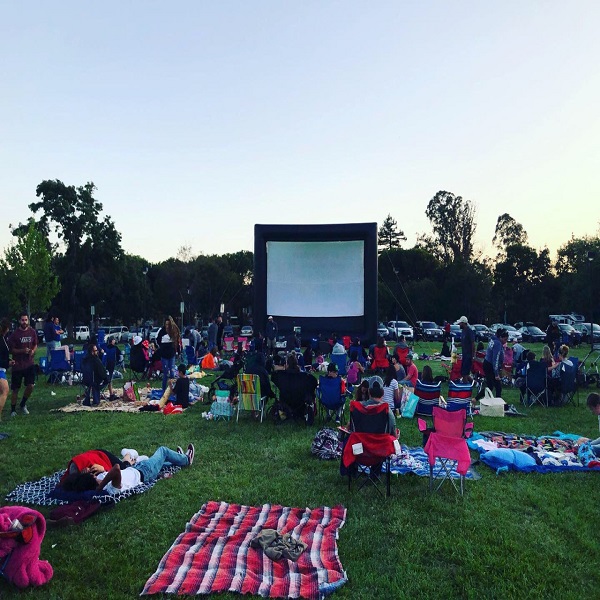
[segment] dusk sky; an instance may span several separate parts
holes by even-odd
[[[0,200],[4,221],[0,226],[0,250],[10,243],[9,225],[28,219],[37,184],[47,178],[78,186],[92,180],[98,188],[96,196],[121,233],[124,250],[155,262],[175,256],[180,245],[191,245],[193,255],[253,250],[253,224],[379,222],[390,212],[409,238],[403,247],[412,247],[418,234],[431,231],[424,209],[438,190],[452,191],[477,205],[477,249],[494,255],[491,243],[497,218],[506,211],[524,226],[535,249],[548,246],[553,253],[572,236],[599,235],[600,161],[600,4],[597,0],[474,2],[242,1],[232,2],[4,2],[0,10],[1,91],[0,98]]]

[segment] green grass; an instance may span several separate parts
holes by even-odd
[[[431,496],[426,478],[407,476],[392,479],[392,497],[385,500],[369,489],[349,493],[346,481],[340,478],[337,462],[320,462],[310,455],[310,444],[319,424],[309,428],[291,425],[258,424],[246,417],[236,422],[208,422],[200,417],[205,407],[198,404],[182,415],[98,413],[90,414],[49,413],[51,409],[73,401],[78,389],[38,383],[30,403],[31,415],[10,420],[6,406],[0,429],[11,436],[1,442],[0,494],[2,498],[18,484],[63,469],[71,455],[92,447],[105,447],[117,453],[125,446],[150,454],[161,443],[172,447],[194,441],[198,453],[195,464],[140,496],[126,500],[73,528],[47,531],[41,556],[51,562],[55,574],[48,586],[17,593],[0,580],[0,598],[114,599],[138,597],[144,583],[191,516],[209,499],[249,504],[276,503],[292,506],[344,505],[348,508],[347,523],[340,532],[339,553],[350,582],[333,596],[340,599],[403,598],[596,598],[600,589],[598,532],[599,473],[529,474],[496,474],[483,465],[477,467],[483,478],[467,483],[464,500],[448,487]],[[585,407],[586,390],[582,390],[580,406],[526,409],[527,418],[475,418],[476,430],[501,430],[538,435],[558,430],[597,437],[597,421]],[[414,420],[399,420],[402,442],[418,446],[420,437]],[[518,404],[517,391],[510,389],[503,394],[507,402]],[[437,346],[421,344],[417,349],[419,354]],[[233,599],[232,593],[214,596]],[[583,357],[585,348],[574,353]]]

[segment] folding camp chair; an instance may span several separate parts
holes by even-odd
[[[315,410],[315,393],[317,385],[317,379],[308,373],[301,372],[277,371],[272,374],[272,381],[279,391],[279,397],[277,402],[282,405],[283,409],[291,412],[291,416],[296,420],[304,419],[306,423],[310,425],[314,422]]]
[[[448,385],[447,410],[450,411],[455,411],[463,409],[467,411],[467,415],[471,416],[471,403],[473,383],[466,383],[450,381]]]
[[[72,376],[72,367],[70,362],[66,358],[64,349],[50,350],[50,362],[48,368],[48,383],[54,384],[57,383],[67,384]]]
[[[241,336],[240,335],[237,339],[237,343],[239,347],[240,343],[242,346],[242,350],[244,351],[248,351],[250,347],[250,343],[247,337]]]
[[[368,484],[372,484],[378,492],[382,493],[378,486],[381,480],[381,467],[385,463],[386,496],[390,497],[390,457],[395,454],[397,449],[394,443],[396,439],[389,430],[388,403],[380,403],[365,407],[359,402],[353,400],[350,404],[350,419],[349,428],[351,432],[345,444],[342,456],[342,465],[347,470],[348,478],[348,489],[351,489],[352,478],[357,476],[363,480],[357,489],[361,489]]]
[[[471,373],[473,377],[474,382],[474,386],[476,390],[478,395],[484,387],[486,379],[485,374],[483,367],[483,363],[486,354],[485,351],[477,351],[473,360],[471,369]]]
[[[432,493],[439,490],[445,480],[450,481],[456,492],[463,496],[464,492],[464,482],[465,476],[471,463],[471,459],[466,440],[473,432],[473,423],[467,423],[467,412],[463,409],[456,411],[449,411],[444,408],[437,406],[432,409],[433,428],[430,432],[424,450],[427,455],[430,468],[429,488]],[[433,488],[434,470],[436,459],[440,461],[441,467],[435,477],[440,480],[436,488]],[[460,490],[452,476],[452,469],[455,465],[460,478]],[[423,432],[427,431],[427,424],[424,420],[418,419],[419,429]]]
[[[527,406],[531,406],[537,402],[544,407],[548,407],[547,382],[547,366],[545,362],[529,362],[525,372],[525,393],[521,401]]]
[[[410,348],[407,347],[409,346],[402,347],[398,345],[395,348],[395,353],[398,358],[399,362],[405,367],[406,367],[406,358],[410,352]]]
[[[320,376],[317,391],[317,397],[319,401],[319,411],[323,422],[331,419],[330,411],[334,412],[336,416],[336,421],[342,421],[345,404],[345,396],[342,390],[342,386],[343,382],[340,376],[336,377]]]
[[[577,389],[576,373],[577,373],[575,366],[569,366],[562,363],[560,370],[560,385],[559,389],[560,395],[560,404],[563,405],[569,403],[575,404],[574,400]]]
[[[239,419],[239,415],[241,411],[251,411],[255,414],[260,412],[260,420],[262,424],[264,412],[264,407],[267,399],[261,395],[260,384],[260,380],[258,375],[250,374],[238,374],[237,379],[238,397],[236,423]]]
[[[439,382],[432,384],[423,383],[419,378],[414,389],[414,393],[419,399],[415,412],[416,416],[427,417],[432,417],[432,412],[434,407],[439,405],[439,401],[441,393],[441,382]]]
[[[197,365],[199,361],[198,360],[196,356],[196,352],[194,346],[187,344],[184,349],[187,365]]]
[[[235,352],[235,339],[232,337],[225,337],[227,338],[223,338],[223,351],[227,353],[231,353]]]
[[[334,354],[332,353],[330,357],[330,362],[334,363],[338,368],[338,374],[341,376],[345,376],[347,373],[347,366],[348,358],[347,354]]]
[[[73,357],[73,381],[79,383],[80,389],[80,394],[83,389],[83,382],[82,361],[86,353],[85,351],[81,350],[79,351],[75,351]]]

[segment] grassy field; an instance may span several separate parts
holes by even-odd
[[[333,596],[340,599],[403,598],[600,598],[599,473],[529,474],[496,474],[484,465],[477,466],[482,479],[466,483],[466,494],[461,500],[450,487],[430,496],[427,479],[408,475],[392,479],[392,497],[384,500],[370,489],[349,492],[335,462],[321,462],[310,455],[310,445],[318,426],[258,424],[246,417],[236,422],[210,422],[200,418],[205,406],[196,405],[182,415],[98,413],[66,414],[48,412],[75,399],[78,387],[50,386],[40,381],[29,404],[31,415],[8,419],[8,404],[0,428],[11,436],[0,442],[0,498],[20,483],[47,475],[65,466],[70,456],[89,448],[103,447],[118,453],[122,447],[136,448],[140,453],[150,453],[159,445],[184,446],[192,440],[197,448],[196,463],[141,496],[125,500],[76,527],[47,531],[41,556],[51,562],[55,578],[44,588],[19,593],[0,580],[0,598],[113,599],[138,597],[143,585],[191,516],[209,499],[255,505],[267,502],[299,507],[343,504],[348,510],[346,524],[340,532],[339,552],[350,581]],[[499,430],[539,435],[557,430],[597,437],[598,422],[585,407],[586,390],[581,391],[579,406],[522,409],[528,417],[496,419],[475,416],[475,430]],[[421,440],[414,420],[399,420],[402,442],[417,446]],[[510,388],[504,394],[506,402],[518,404],[518,393]],[[431,351],[435,344],[419,344],[418,353]],[[583,357],[586,347],[573,353]]]

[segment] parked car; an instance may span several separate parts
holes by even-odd
[[[152,327],[150,330],[149,337],[149,341],[157,343],[156,342],[157,335],[160,329],[160,327],[156,326],[157,327]]]
[[[243,337],[252,337],[253,335],[253,330],[252,326],[248,325],[246,325],[241,328],[240,335]]]
[[[386,326],[384,323],[380,322],[377,329],[377,335],[378,337],[382,337],[385,339],[389,339],[390,337],[390,330]]]
[[[544,342],[546,338],[546,334],[542,330],[535,326],[524,326],[517,330],[521,333],[523,342]]]
[[[565,335],[567,337],[569,345],[578,346],[581,342],[581,333],[575,329],[572,325],[565,323],[559,323],[558,326],[561,332],[561,336],[564,340]]]
[[[231,325],[225,325],[223,331],[223,337],[234,337],[234,327]]]
[[[432,341],[430,340],[440,341],[443,339],[444,333],[442,329],[433,321],[416,321],[416,327],[414,333],[416,337],[422,339],[426,341]]]
[[[475,334],[476,341],[480,341],[485,342],[490,340],[493,335],[491,331],[490,331],[488,327],[482,324],[475,324],[471,326]]]
[[[512,343],[516,342],[520,342],[523,340],[522,335],[517,329],[510,325],[498,323],[494,323],[490,328],[490,330],[494,335],[498,329],[502,328],[507,330],[508,334],[508,341]]]
[[[455,344],[460,344],[461,342],[462,335],[462,331],[459,325],[457,324],[451,324],[450,327],[450,336],[454,341]]]
[[[386,324],[392,339],[398,339],[402,335],[407,339],[413,340],[414,336],[414,332],[412,327],[405,321],[390,321]]]
[[[585,342],[589,342],[590,323],[577,323],[572,326],[581,334],[581,340]],[[600,325],[593,323],[593,342],[595,343],[600,341]]]
[[[130,330],[125,326],[109,326],[107,331],[105,331],[105,340],[107,343],[109,339],[115,339],[118,344],[122,341],[122,335]]]
[[[75,340],[78,341],[85,341],[89,340],[90,334],[89,327],[87,326],[76,326],[75,329]]]

